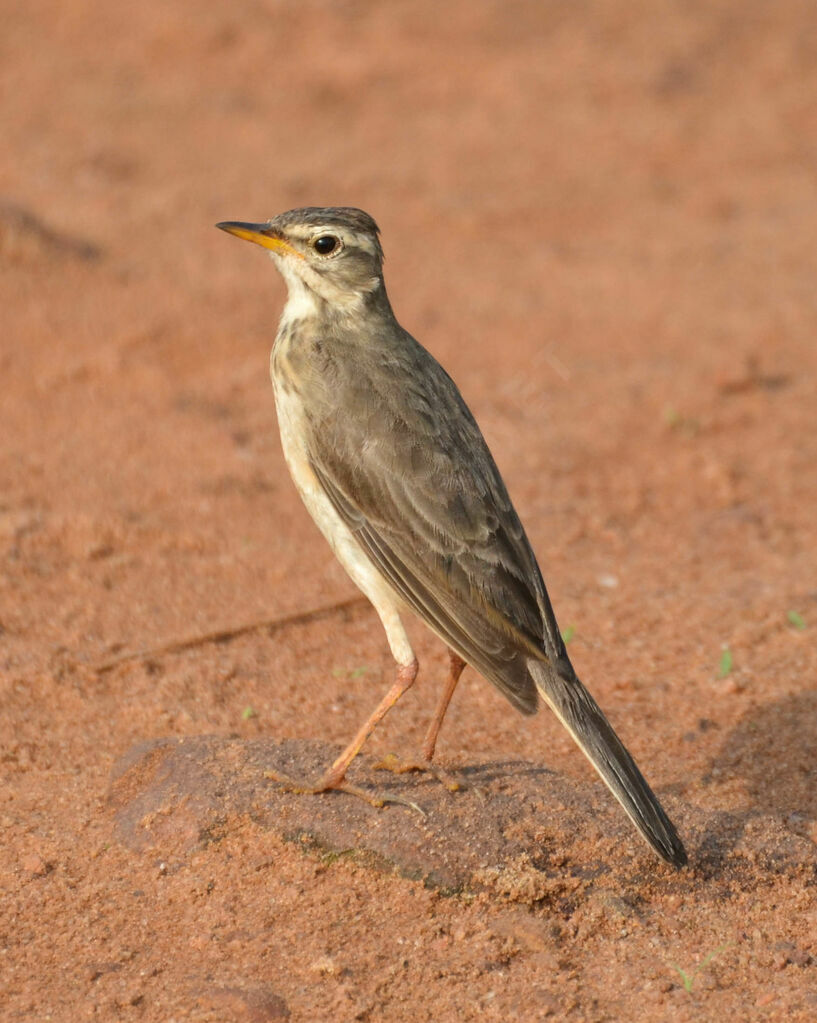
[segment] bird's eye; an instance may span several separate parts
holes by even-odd
[[[317,253],[324,255],[328,255],[337,249],[340,243],[337,237],[330,235],[322,235],[313,241],[313,247]]]

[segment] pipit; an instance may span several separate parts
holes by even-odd
[[[375,220],[357,208],[310,208],[288,211],[264,223],[224,222],[217,227],[268,249],[287,286],[288,296],[271,355],[271,373],[284,455],[303,502],[343,566],[377,611],[397,666],[395,682],[351,742],[316,785],[278,778],[298,791],[356,790],[346,782],[346,771],[377,724],[415,681],[419,667],[400,617],[407,608],[416,613],[449,647],[450,672],[422,748],[424,762],[431,763],[442,721],[464,666],[471,665],[525,714],[535,713],[540,696],[558,717],[651,847],[669,863],[681,867],[688,859],[677,832],[622,742],[572,668],[535,555],[480,429],[452,379],[427,350],[398,324],[388,300],[382,270],[383,255]]]

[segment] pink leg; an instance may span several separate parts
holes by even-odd
[[[345,781],[346,771],[376,726],[414,682],[418,672],[418,663],[415,658],[409,665],[399,666],[395,682],[346,748],[317,783],[294,779],[275,771],[265,771],[265,777],[280,784],[285,789],[300,794],[315,794],[334,789],[345,791],[361,798],[375,806],[381,806],[386,802],[402,803],[416,809],[420,809],[412,803],[397,796],[377,796]]]
[[[347,769],[377,725],[402,696],[413,684],[416,679],[419,668],[416,658],[410,665],[398,667],[396,681],[372,714],[362,726],[350,744],[331,766],[320,783],[319,791],[334,788],[344,779]]]
[[[432,764],[439,732],[448,707],[463,670],[467,663],[449,649],[450,669],[442,695],[425,737],[422,748],[422,759],[404,760],[392,753],[375,765],[375,769],[383,769],[399,774],[414,772],[429,772],[448,789],[453,792],[460,788],[459,782],[444,771]]]
[[[467,663],[449,648],[450,669],[445,687],[433,718],[430,724],[423,743],[422,752],[424,760],[430,763],[434,756],[438,735],[445,715],[463,670]]]

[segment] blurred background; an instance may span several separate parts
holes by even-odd
[[[344,743],[377,700],[392,669],[378,621],[360,607],[269,635],[264,629],[162,656],[163,645],[346,602],[356,594],[303,510],[282,462],[266,364],[285,290],[264,254],[213,229],[221,219],[261,220],[298,205],[357,205],[371,213],[382,227],[387,284],[398,318],[452,373],[483,427],[538,554],[577,667],[658,786],[723,809],[743,805],[766,778],[765,803],[816,813],[807,749],[817,746],[817,725],[788,711],[815,676],[812,630],[817,626],[817,385],[817,16],[811,2],[627,2],[239,0],[149,3],[5,2],[0,37],[0,686],[2,739],[24,816],[60,782],[67,831],[104,788],[111,763],[133,743],[164,734],[300,735]],[[468,675],[448,717],[440,752],[518,752],[576,774],[586,771],[566,736],[544,715],[523,722],[485,683]],[[439,643],[414,630],[426,681],[382,727],[373,749],[410,748],[423,732],[445,662]],[[775,706],[785,735],[758,739]],[[782,742],[792,747],[778,773],[764,771]]]
[[[351,204],[370,210],[382,227],[390,292],[398,317],[446,364],[479,414],[543,557],[561,554],[588,490],[612,488],[626,509],[597,510],[597,517],[633,514],[655,488],[668,487],[657,509],[673,530],[673,556],[701,538],[689,516],[742,503],[746,486],[768,502],[780,472],[815,454],[793,422],[791,390],[757,435],[769,453],[736,439],[735,458],[673,450],[673,464],[648,441],[665,437],[667,422],[684,437],[717,417],[740,418],[736,403],[719,399],[754,381],[764,391],[800,380],[814,360],[817,166],[817,25],[810,3],[623,4],[355,2],[171,3],[148,7],[73,2],[6,7],[2,44],[3,140],[0,162],[4,432],[0,484],[9,508],[53,513],[68,533],[163,528],[193,545],[168,607],[153,589],[165,583],[140,577],[116,625],[88,592],[75,610],[85,646],[129,640],[210,612],[187,604],[193,586],[204,603],[218,587],[257,610],[313,603],[310,587],[326,587],[324,567],[283,594],[278,575],[292,584],[304,547],[280,518],[298,507],[282,469],[264,366],[282,302],[283,287],[264,258],[212,230],[217,219],[259,220],[296,205]],[[233,558],[234,579],[194,562],[210,544],[215,559]],[[117,594],[130,582],[114,573]]]

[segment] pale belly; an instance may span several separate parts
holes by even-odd
[[[284,456],[293,480],[308,511],[347,573],[376,609],[385,629],[392,654],[400,665],[410,665],[414,660],[414,654],[399,616],[400,601],[374,567],[355,539],[353,533],[335,510],[322,488],[310,465],[304,445],[303,415],[300,398],[293,393],[287,393],[271,373]]]

